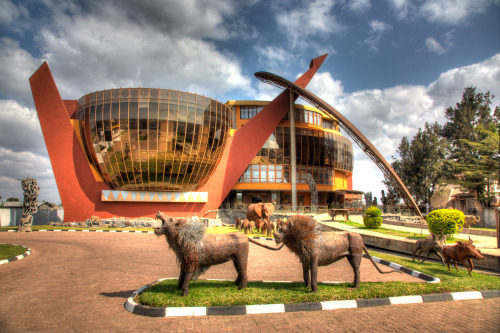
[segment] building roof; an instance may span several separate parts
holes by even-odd
[[[21,201],[6,201],[3,203],[3,207],[12,208],[22,208],[23,206],[23,202]]]

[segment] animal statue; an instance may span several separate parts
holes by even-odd
[[[22,184],[24,198],[23,203],[23,211],[19,226],[18,231],[22,232],[27,231],[31,231],[31,227],[33,222],[33,215],[38,211],[37,198],[40,189],[35,178],[28,177],[24,179],[19,179]]]
[[[242,222],[243,222],[240,218],[236,218],[235,223],[235,228],[240,230],[241,232],[242,226]]]
[[[253,233],[253,228],[254,230],[255,225],[254,221],[250,221],[247,219],[246,218],[243,222],[243,227],[245,235],[246,234],[251,233],[249,234]]]
[[[102,227],[102,221],[100,217],[92,215],[89,222],[89,226],[91,227],[95,225]]]
[[[275,223],[274,222],[270,220],[271,221],[267,221],[265,227],[266,235],[267,237],[271,237],[273,233],[276,229],[275,227]]]
[[[426,257],[420,262],[422,263],[429,258],[430,253],[435,253],[442,260],[442,264],[444,267],[444,259],[440,253],[444,246],[446,239],[445,237],[438,240],[435,234],[430,233],[430,238],[417,240],[415,244],[414,250],[412,254],[413,261],[414,261],[416,252],[418,251],[418,261],[420,261],[421,255],[422,253],[427,252]]]
[[[179,278],[178,287],[182,292],[182,296],[188,295],[189,284],[191,280],[195,280],[209,268],[214,265],[222,264],[232,259],[237,273],[237,277],[235,283],[239,289],[243,289],[247,287],[247,270],[249,245],[247,236],[240,233],[216,234],[205,234],[206,228],[196,216],[190,219],[182,218],[176,218],[168,216],[158,211],[155,218],[162,220],[162,226],[153,230],[156,236],[164,235],[169,246],[175,253],[181,269]]]
[[[459,271],[457,266],[457,262],[460,262],[463,266],[467,268],[470,276],[471,276],[471,272],[474,268],[473,264],[472,259],[480,260],[484,259],[484,254],[483,256],[480,250],[476,249],[471,238],[469,236],[469,242],[459,241],[453,246],[445,246],[442,251],[442,254],[447,263],[449,271],[451,271],[450,266],[450,261],[453,260],[455,268]],[[468,261],[469,265],[466,265]]]
[[[271,203],[255,203],[257,204],[252,204],[247,207],[246,218],[250,221],[255,221],[256,227],[258,228],[258,232],[262,232],[261,231],[263,223],[262,221],[268,221],[270,217],[274,211],[274,205]]]
[[[255,218],[254,223],[258,233],[265,233],[265,226],[267,222],[267,220],[263,220],[259,218]]]
[[[480,218],[474,215],[465,215],[465,222],[463,226],[464,228],[468,228],[473,225],[477,224],[480,220]]]
[[[363,250],[372,263],[379,272],[383,274],[395,271],[386,272],[382,271],[374,261],[364,244],[360,235],[352,232],[321,232],[321,226],[315,219],[305,216],[299,215],[295,215],[284,223],[274,234],[276,244],[282,243],[298,256],[302,264],[304,281],[307,287],[311,287],[311,293],[317,293],[317,282],[318,266],[325,266],[333,263],[343,258],[347,258],[354,272],[354,288],[358,288],[360,283],[360,267]]]

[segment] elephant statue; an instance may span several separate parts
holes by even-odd
[[[265,221],[267,222],[274,211],[274,207],[273,203],[255,203],[257,204],[252,204],[248,206],[246,216],[247,219],[251,221],[257,221],[255,220]]]

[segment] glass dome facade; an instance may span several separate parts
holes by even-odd
[[[79,101],[79,107],[76,114],[79,121],[83,144],[89,159],[103,179],[112,189],[121,190],[174,191],[192,191],[204,184],[215,168],[225,145],[232,121],[231,109],[224,104],[212,99],[191,93],[164,89],[142,88],[123,88],[95,92],[83,96]]]

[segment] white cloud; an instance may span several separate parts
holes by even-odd
[[[317,96],[321,96],[320,98],[332,105],[337,105],[340,98],[344,97],[344,88],[340,80],[335,80],[329,72],[324,72],[322,73],[317,73],[312,79],[308,86],[308,90],[313,91]]]
[[[279,47],[271,46],[264,47],[260,45],[256,45],[252,48],[257,52],[258,58],[260,63],[266,66],[271,70],[276,70],[289,62],[293,62],[291,58],[295,56],[288,51],[284,49]]]
[[[78,98],[91,91],[115,87],[146,86],[188,90],[194,88],[200,93],[216,98],[233,89],[238,90],[251,91],[250,79],[243,74],[238,60],[232,55],[219,52],[212,43],[181,34],[163,32],[152,25],[146,26],[128,18],[127,12],[104,5],[88,15],[71,16],[60,13],[55,17],[52,25],[41,28],[39,40],[44,52],[43,58],[47,59],[61,91],[63,98]],[[187,34],[195,34],[195,32],[181,30]]]
[[[376,52],[379,50],[379,46],[381,42],[383,35],[393,29],[390,24],[376,20],[372,20],[368,22],[370,29],[368,38],[364,40],[364,43],[368,45],[370,50]]]
[[[370,0],[351,0],[347,2],[346,7],[354,12],[364,12],[368,10],[371,6]]]
[[[383,33],[392,29],[392,26],[389,24],[376,20],[372,20],[369,22],[370,28],[372,33]]]
[[[37,27],[35,36],[36,48],[41,50],[42,55],[39,60],[20,47],[18,42],[6,37],[0,38],[0,90],[3,97],[14,98],[29,106],[33,103],[28,79],[43,60],[47,60],[63,98],[76,99],[89,92],[101,89],[142,85],[183,90],[196,89],[200,93],[217,99],[225,97],[229,91],[244,91],[251,94],[250,78],[243,74],[239,59],[230,53],[218,51],[213,43],[200,38],[205,37],[222,39],[236,37],[234,29],[227,29],[232,24],[223,24],[222,20],[236,17],[236,9],[241,6],[235,1],[217,1],[210,7],[210,1],[162,1],[152,0],[145,6],[136,6],[134,1],[120,1],[121,6],[113,5],[113,2],[99,3],[86,7],[86,3],[63,1],[54,3],[47,9],[47,16],[33,22]],[[20,21],[19,26],[25,24]]]
[[[30,151],[39,154],[47,153],[43,142],[43,138],[39,122],[34,110],[28,108],[21,105],[17,102],[13,100],[0,100],[0,147],[6,148],[16,152]]]
[[[152,0],[140,2],[133,0],[113,0],[102,2],[83,3],[75,0],[57,0],[46,3],[55,18],[71,16],[92,16],[96,18],[96,22],[108,19],[112,21],[122,19],[124,23],[130,23],[166,34],[173,36],[196,38],[209,38],[223,40],[237,36],[227,23],[233,19],[239,19],[237,15],[239,10],[243,10],[246,6],[251,6],[256,2],[242,2],[234,0]]]
[[[11,24],[18,20],[29,16],[28,12],[21,4],[15,5],[11,1],[7,0],[2,0],[4,1],[0,1],[0,25],[4,25],[6,26]]]
[[[315,0],[311,2],[306,2],[307,6],[303,7],[297,7],[294,9],[287,12],[279,11],[276,18],[278,25],[284,32],[290,40],[292,44],[292,47],[303,46],[303,44],[307,44],[307,38],[316,34],[335,33],[341,31],[343,28],[334,15],[330,14],[335,4],[335,0]]]
[[[428,50],[439,55],[445,54],[447,50],[434,38],[432,37],[428,37],[425,42],[425,44]]]
[[[492,5],[498,5],[500,2],[497,0],[442,0],[438,1],[432,0],[388,0],[395,13],[397,18],[401,20],[410,19],[421,18],[430,22],[451,25],[458,25],[467,23],[470,18],[477,14],[483,13]]]
[[[420,14],[431,22],[445,23],[446,24],[455,25],[460,24],[468,20],[468,18],[476,14],[485,12],[486,9],[492,4],[492,0],[447,0],[435,1],[427,0],[420,6]]]
[[[56,202],[60,201],[50,163],[47,153],[38,119],[35,114],[34,110],[25,107],[13,100],[0,100],[0,194],[3,198],[16,197],[22,200],[22,190],[21,185],[18,179],[29,177],[36,178],[41,188],[40,196],[40,200],[46,200]]]
[[[462,94],[465,87],[473,86],[476,87],[478,92],[484,92],[489,91],[497,97],[491,101],[494,106],[499,105],[500,98],[499,94],[500,80],[500,52],[494,56],[482,62],[450,70],[441,74],[436,81],[432,82],[428,87],[428,93],[433,102],[433,106],[439,108],[446,108],[454,105],[461,100]]]
[[[6,148],[0,147],[0,194],[3,198],[16,197],[22,200],[23,196],[23,191],[19,180],[28,177],[35,177],[40,188],[40,192],[38,200],[44,200],[59,203],[60,200],[52,170],[50,162],[47,156],[40,155],[29,152],[15,152]]]
[[[18,42],[6,37],[0,38],[0,63],[2,64],[0,67],[0,90],[5,97],[14,98],[21,100],[26,104],[32,104],[32,97],[29,86],[29,78],[41,63],[41,61],[34,58],[26,51],[20,48]]]
[[[396,16],[399,20],[402,20],[407,19],[411,12],[412,14],[415,9],[415,5],[412,2],[412,0],[388,0],[390,4],[395,12]]]

